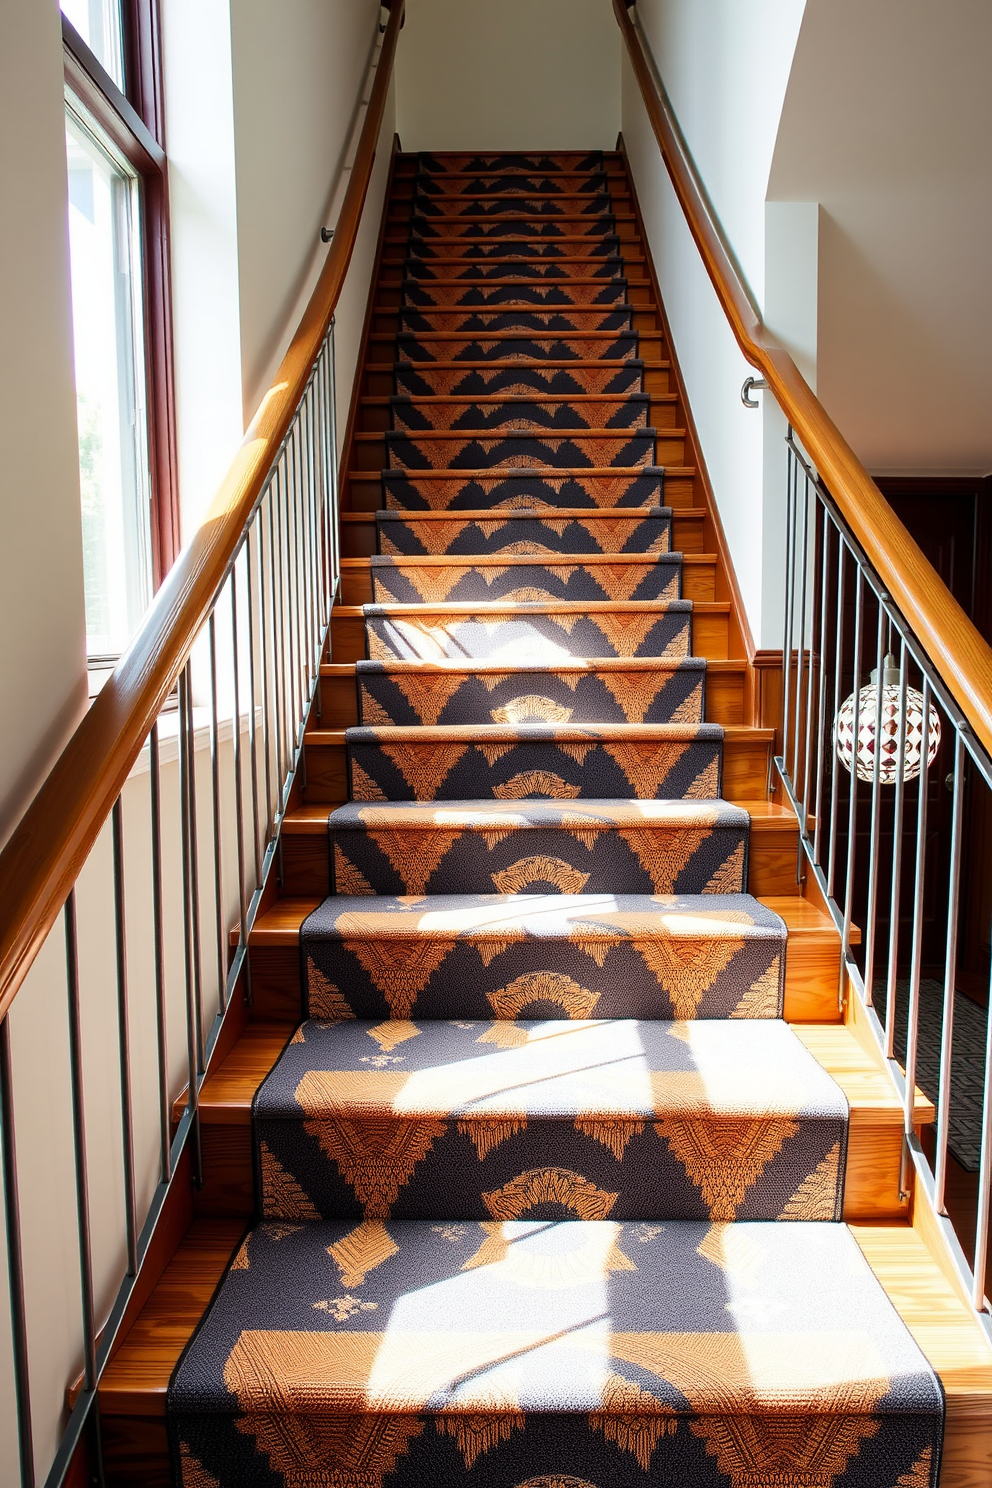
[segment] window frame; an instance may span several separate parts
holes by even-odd
[[[175,403],[167,159],[165,152],[161,48],[158,0],[121,0],[127,96],[119,88],[63,13],[61,17],[65,88],[100,127],[138,176],[140,196],[140,245],[150,501],[152,592],[156,592],[181,547]]]

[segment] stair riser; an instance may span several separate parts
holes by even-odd
[[[600,170],[580,173],[548,173],[515,171],[496,173],[449,173],[440,175],[423,171],[414,178],[412,189],[415,194],[443,199],[500,195],[535,195],[549,197],[598,194],[608,192],[611,184],[604,171]],[[400,199],[400,193],[394,193],[393,201]]]
[[[623,166],[618,156],[596,150],[587,152],[575,151],[558,152],[553,155],[537,152],[474,153],[469,151],[459,151],[436,155],[426,151],[401,157],[396,179],[402,179],[402,173],[408,171],[412,175],[448,176],[480,171],[492,174],[530,170],[555,175],[590,171],[603,171],[612,177],[626,178]]]
[[[496,472],[486,476],[417,474],[412,472],[386,472],[383,478],[387,508],[399,511],[433,510],[438,511],[478,510],[510,511],[526,502],[552,511],[556,508],[640,508],[664,505],[670,483],[661,469],[601,478],[572,473],[566,475],[513,472]]]
[[[615,571],[609,564],[593,565],[572,561],[555,568],[548,564],[509,560],[511,567],[417,566],[413,559],[395,567],[379,567],[373,559],[371,602],[379,604],[457,603],[494,601],[550,603],[560,601],[670,601],[682,598],[681,555],[663,555],[653,562],[628,562]],[[346,603],[359,602],[357,588],[349,588],[342,591]]]
[[[521,256],[506,256],[479,263],[474,255],[466,258],[450,258],[443,261],[406,254],[386,262],[383,283],[390,285],[417,284],[429,289],[432,283],[448,283],[452,281],[483,288],[510,280],[520,280],[537,284],[553,283],[566,288],[574,281],[597,283],[603,281],[625,281],[630,285],[636,281],[642,262],[637,255],[574,257],[535,257],[525,253]]]
[[[379,287],[376,310],[384,313],[394,309],[421,310],[438,309],[443,310],[464,309],[492,310],[505,306],[529,305],[541,309],[589,304],[606,306],[627,304],[629,284],[625,278],[612,278],[605,284],[594,280],[578,279],[563,283],[505,283],[492,286],[434,283],[417,278],[409,278],[395,289]]]
[[[409,894],[558,892],[621,893],[743,893],[746,883],[747,829],[716,827],[707,834],[689,828],[677,833],[663,827],[607,829],[580,840],[573,832],[549,826],[525,826],[490,835],[491,847],[480,832],[468,830],[385,832],[334,830],[331,835],[333,893]]]
[[[586,673],[556,673],[551,670],[516,672],[504,678],[466,674],[418,679],[416,675],[393,676],[365,672],[359,680],[361,721],[369,725],[456,724],[514,722],[543,713],[547,722],[692,723],[704,721],[705,672],[695,671],[594,671]],[[354,691],[341,696],[355,707]]]
[[[484,622],[470,616],[448,617],[435,611],[420,617],[369,616],[366,620],[368,658],[375,660],[454,659],[472,657],[520,661],[525,659],[552,663],[563,655],[582,657],[667,657],[678,659],[692,655],[692,615],[683,611],[631,616],[570,613],[561,617],[551,614],[515,614],[508,610],[504,617],[488,616]]]
[[[387,261],[390,238],[394,244],[395,262],[407,264],[407,273],[416,275],[420,268],[449,277],[448,264],[463,263],[489,266],[520,262],[542,265],[550,262],[580,260],[583,264],[607,259],[610,275],[629,263],[619,232],[611,231],[591,237],[587,235],[554,236],[536,241],[515,235],[505,240],[473,241],[468,238],[430,241],[421,237],[410,241],[402,228],[387,229]]]
[[[378,552],[388,556],[474,556],[550,553],[573,554],[667,553],[671,550],[671,517],[655,516],[601,519],[550,519],[512,515],[492,521],[419,521],[383,515],[378,520]]]
[[[390,421],[384,428],[416,435],[428,431],[449,432],[464,431],[469,438],[490,431],[498,434],[511,433],[573,432],[609,428],[620,430],[647,429],[653,408],[647,394],[633,394],[624,399],[579,401],[523,399],[516,395],[513,402],[486,403],[467,400],[431,403],[398,397],[384,413]]]
[[[635,326],[635,313],[631,307],[616,305],[593,309],[567,307],[511,309],[481,309],[473,308],[376,310],[373,322],[376,334],[402,334],[416,336],[425,333],[470,335],[485,332],[491,334],[502,331],[532,331],[538,334],[562,333],[621,332],[637,329],[651,330],[656,328],[653,314],[649,311],[637,312],[637,319],[643,323]]]
[[[534,469],[560,470],[617,468],[623,470],[681,462],[684,457],[684,437],[647,430],[635,430],[612,436],[597,434],[533,434],[508,432],[490,436],[467,436],[460,433],[440,432],[418,435],[397,431],[378,437],[360,436],[356,468],[384,468],[376,462],[381,450],[386,455],[383,463],[393,470],[412,471],[445,470],[478,470],[525,465]]]
[[[766,793],[770,759],[770,745],[745,738],[732,738],[725,743],[723,754],[722,792],[736,801],[763,799]],[[307,799],[309,803],[326,802],[330,806],[350,799],[345,746],[308,743],[306,747],[307,771]],[[574,799],[626,795],[648,797],[647,789],[636,790],[624,782],[619,770],[608,769],[618,788],[614,790],[592,789],[573,766],[569,771],[561,760],[553,773],[565,784],[576,788]],[[447,782],[438,799],[463,799],[477,793],[488,798],[511,799],[483,789],[456,789]],[[547,790],[535,790],[525,794],[553,798],[563,787],[552,780]],[[665,787],[653,792],[653,798],[674,798],[681,793]],[[387,799],[432,799],[424,796],[389,794]],[[524,772],[523,768],[510,771],[507,779]],[[548,769],[545,761],[540,768]]]
[[[546,361],[594,360],[604,362],[619,362],[638,358],[641,333],[634,331],[604,331],[547,333],[509,332],[503,333],[476,333],[471,336],[433,332],[396,335],[395,342],[397,360],[415,363],[442,361],[485,362],[526,359]]]
[[[712,799],[721,796],[721,744],[715,740],[659,744],[605,744],[593,746],[518,741],[494,759],[495,748],[484,745],[348,744],[350,799],[406,801],[545,798],[550,799]]]
[[[410,397],[454,395],[507,396],[525,396],[535,393],[567,398],[571,395],[609,395],[623,398],[649,392],[646,383],[647,374],[643,362],[634,359],[621,365],[604,367],[595,362],[582,365],[534,366],[520,362],[496,367],[399,363],[395,369],[396,392]],[[653,373],[655,377],[665,376],[667,389],[667,374]]]

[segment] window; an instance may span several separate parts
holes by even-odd
[[[127,645],[179,545],[172,383],[166,164],[161,144],[161,102],[155,0],[63,0],[69,235],[88,652],[92,671],[111,667]]]

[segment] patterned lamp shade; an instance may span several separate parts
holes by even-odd
[[[854,727],[855,699],[853,692],[841,706],[835,723],[834,742],[840,761],[850,773],[855,752],[857,777],[870,783],[874,778],[876,746],[880,753],[879,778],[881,784],[895,784],[899,774],[900,674],[892,654],[886,656],[883,671],[880,744],[876,740],[878,670],[872,670],[870,684],[860,690],[856,740]],[[921,774],[924,724],[924,701],[920,691],[906,687],[906,727],[903,757],[903,779],[907,782],[915,779]],[[934,762],[940,742],[941,730],[939,715],[931,704],[929,709],[928,766]]]

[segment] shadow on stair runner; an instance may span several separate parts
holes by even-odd
[[[848,1120],[846,1099],[781,1019],[785,925],[746,893],[749,814],[720,798],[723,730],[704,722],[705,664],[696,657],[651,416],[604,156],[419,156],[404,288],[372,605],[365,608],[368,661],[357,665],[361,726],[347,732],[351,800],[329,818],[333,893],[302,929],[306,1017],[254,1099],[253,1134],[259,1214],[174,1375],[167,1404],[176,1481],[185,1488],[456,1488],[719,1488],[933,1488],[938,1471],[944,1402],[938,1382],[869,1270],[841,1217]]]

